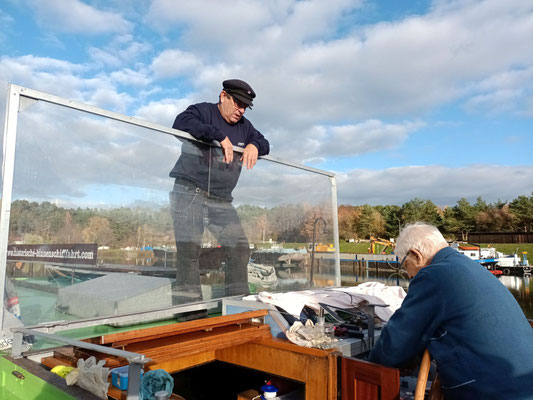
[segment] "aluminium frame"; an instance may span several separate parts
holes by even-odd
[[[5,288],[5,284],[7,268],[7,253],[12,196],[13,186],[18,113],[23,111],[34,102],[41,101],[118,121],[196,142],[201,142],[188,133],[144,120],[104,109],[77,101],[71,100],[14,84],[9,84],[6,105],[6,109],[3,144],[2,183],[3,181],[0,215],[0,288]],[[334,286],[341,286],[338,222],[337,207],[337,188],[336,175],[331,172],[314,168],[280,159],[272,156],[266,155],[258,158],[328,177],[331,188],[331,204],[335,261],[334,269],[335,273],[335,281]],[[61,330],[70,329],[74,326],[79,327],[85,321],[58,321],[45,324],[39,329],[48,330],[57,327]],[[124,316],[87,320],[84,326],[92,326],[117,320],[123,320]],[[213,301],[207,301],[202,304],[193,304],[170,309],[168,310],[199,309],[206,309],[206,304]],[[144,315],[150,315],[161,311],[160,309],[131,314],[133,321],[142,321]],[[0,329],[3,329],[4,307],[0,307]],[[234,151],[242,153],[244,149],[240,147],[234,146]],[[217,142],[212,145],[220,147]]]

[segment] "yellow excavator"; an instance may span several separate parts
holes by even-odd
[[[372,237],[371,235],[370,240],[370,248],[369,250],[370,254],[389,254],[393,252],[395,247],[395,243],[392,241],[385,239]]]

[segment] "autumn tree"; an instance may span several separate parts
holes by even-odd
[[[476,216],[476,222],[477,226],[480,231],[513,231],[515,217],[511,211],[509,204],[500,205],[496,204],[485,209],[485,211],[479,212]]]
[[[78,243],[82,241],[82,232],[79,226],[74,223],[70,211],[66,211],[65,216],[64,225],[59,231],[57,235],[57,239],[62,243]]]
[[[268,210],[259,206],[245,205],[241,205],[236,209],[248,240],[252,242],[265,241],[265,238],[268,234],[268,220],[267,216]]]
[[[338,210],[338,216],[339,238],[346,240],[353,238],[357,238],[357,223],[361,212],[359,207],[347,205],[341,205]]]
[[[376,206],[375,208],[382,216],[384,220],[385,226],[385,237],[390,238],[396,237],[399,235],[399,231],[401,224],[401,207],[396,205],[388,205],[384,206]]]
[[[301,230],[302,226],[305,221],[305,213],[302,205],[292,204],[287,205],[283,205],[272,208],[267,215],[268,225],[271,229],[272,236],[274,240],[281,241],[296,242],[303,241],[301,235]]]
[[[86,243],[96,243],[99,245],[110,245],[115,238],[109,222],[106,218],[100,217],[92,217],[89,221],[87,227],[82,231],[83,238]]]
[[[325,205],[322,204],[317,206],[309,208],[305,210],[305,218],[300,231],[301,238],[307,242],[311,242],[314,234],[316,243],[323,242],[331,242],[331,235],[333,231],[331,224],[330,214],[326,209]]]

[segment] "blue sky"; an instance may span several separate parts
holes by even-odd
[[[439,205],[454,204],[461,196],[472,200],[481,195],[488,201],[507,200],[533,192],[533,0],[345,1],[272,1],[86,0],[3,0],[0,6],[0,84],[13,83],[88,103],[169,126],[177,113],[193,102],[216,101],[223,79],[240,78],[249,82],[258,94],[254,108],[246,115],[271,142],[273,156],[338,173],[339,203],[401,204],[415,197],[430,199]],[[0,118],[4,117],[5,92],[2,88]]]

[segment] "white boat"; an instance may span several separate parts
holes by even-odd
[[[513,271],[517,272],[522,271],[525,273],[531,273],[531,269],[525,252],[523,255],[522,261],[518,254],[508,255],[498,251],[494,247],[480,248],[479,246],[471,245],[459,245],[455,243],[451,246],[469,258],[480,263],[486,267],[491,271],[499,270],[508,275]]]

